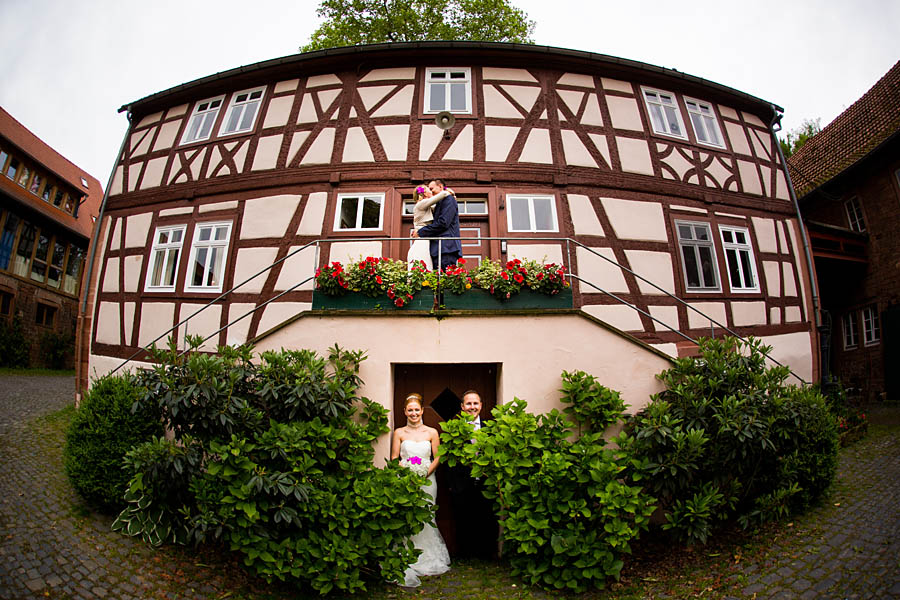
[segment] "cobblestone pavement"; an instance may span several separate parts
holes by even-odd
[[[108,598],[112,599],[165,598],[178,599],[297,598],[296,592],[274,589],[245,577],[230,559],[168,548],[158,551],[109,530],[111,519],[86,511],[66,479],[62,465],[64,431],[72,412],[58,412],[72,402],[72,377],[0,376],[0,600],[35,598],[81,599]],[[878,409],[871,417],[873,424],[883,421],[892,424],[842,452],[837,485],[827,502],[782,530],[772,543],[757,539],[765,548],[740,561],[726,560],[707,569],[717,569],[729,592],[706,592],[703,597],[777,598],[900,598],[900,406]],[[430,578],[421,589],[410,593],[396,588],[376,590],[377,597],[449,597],[546,598],[550,595],[516,586],[506,574],[485,575],[500,570],[462,564],[440,578]],[[653,581],[636,593],[608,591],[601,597],[682,597],[663,581]]]

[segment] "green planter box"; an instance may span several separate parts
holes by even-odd
[[[570,309],[574,306],[571,288],[562,291],[558,294],[551,296],[529,290],[524,290],[508,299],[501,301],[482,289],[471,289],[460,295],[450,292],[444,293],[442,309],[447,310],[516,310],[539,309]],[[385,296],[373,298],[357,293],[349,293],[343,296],[337,297],[314,292],[312,309],[316,310],[389,311],[431,311],[434,306],[433,292],[429,289],[423,289],[417,293],[411,301],[402,307],[397,307]]]
[[[430,311],[433,307],[434,297],[432,291],[423,289],[414,295],[413,299],[401,307],[397,307],[388,297],[383,295],[376,298],[369,297],[359,293],[349,293],[343,296],[330,296],[317,292],[313,293],[313,310],[363,310],[370,311],[374,310],[395,311],[423,310]]]
[[[449,292],[444,294],[443,305],[447,310],[505,310],[528,309],[545,309],[549,308],[568,309],[573,308],[573,298],[571,288],[567,288],[552,296],[530,290],[523,290],[505,300],[497,299],[486,291],[478,289],[468,290],[465,294],[457,295]]]

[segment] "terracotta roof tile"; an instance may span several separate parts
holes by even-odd
[[[41,213],[53,219],[69,229],[89,238],[92,232],[93,220],[98,214],[103,195],[102,187],[99,181],[61,155],[0,107],[0,135],[37,165],[86,194],[85,200],[79,208],[77,218],[53,207],[16,185],[3,188],[19,200]],[[82,177],[87,183],[87,188],[82,184]]]
[[[858,100],[813,137],[787,160],[797,195],[801,198],[841,173],[859,161],[892,135],[900,131],[900,61],[898,61],[879,81]]]

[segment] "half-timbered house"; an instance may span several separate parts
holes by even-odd
[[[816,331],[803,238],[772,131],[782,109],[745,93],[673,70],[592,53],[519,44],[423,42],[332,49],[261,62],[173,87],[123,106],[131,122],[113,173],[92,265],[93,320],[82,332],[90,348],[80,368],[81,385],[89,375],[108,372],[167,332],[212,335],[203,348],[251,342],[258,348],[327,348],[334,344],[368,352],[362,373],[366,395],[393,408],[411,390],[425,395],[429,421],[439,421],[467,387],[480,390],[488,406],[522,396],[538,412],[557,405],[560,371],[584,369],[621,394],[633,408],[642,407],[659,387],[654,375],[694,348],[691,338],[732,333],[757,336],[773,347],[772,357],[807,382],[814,377]],[[316,307],[312,273],[322,263],[368,256],[405,257],[411,222],[408,205],[415,187],[439,176],[457,192],[465,256],[471,261],[522,257],[564,264],[573,284],[572,303],[563,309],[339,311]],[[213,300],[210,306],[179,327],[174,327]]]

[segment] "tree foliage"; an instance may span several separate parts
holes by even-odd
[[[391,42],[402,42],[428,40],[455,40],[533,43],[532,36],[535,25],[522,10],[512,6],[508,0],[322,0],[316,14],[326,20],[312,35],[309,43],[299,49],[304,52],[334,47]]]
[[[814,120],[810,119],[805,119],[798,127],[787,133],[784,139],[778,139],[786,159],[798,151],[808,140],[821,131],[820,118]]]

